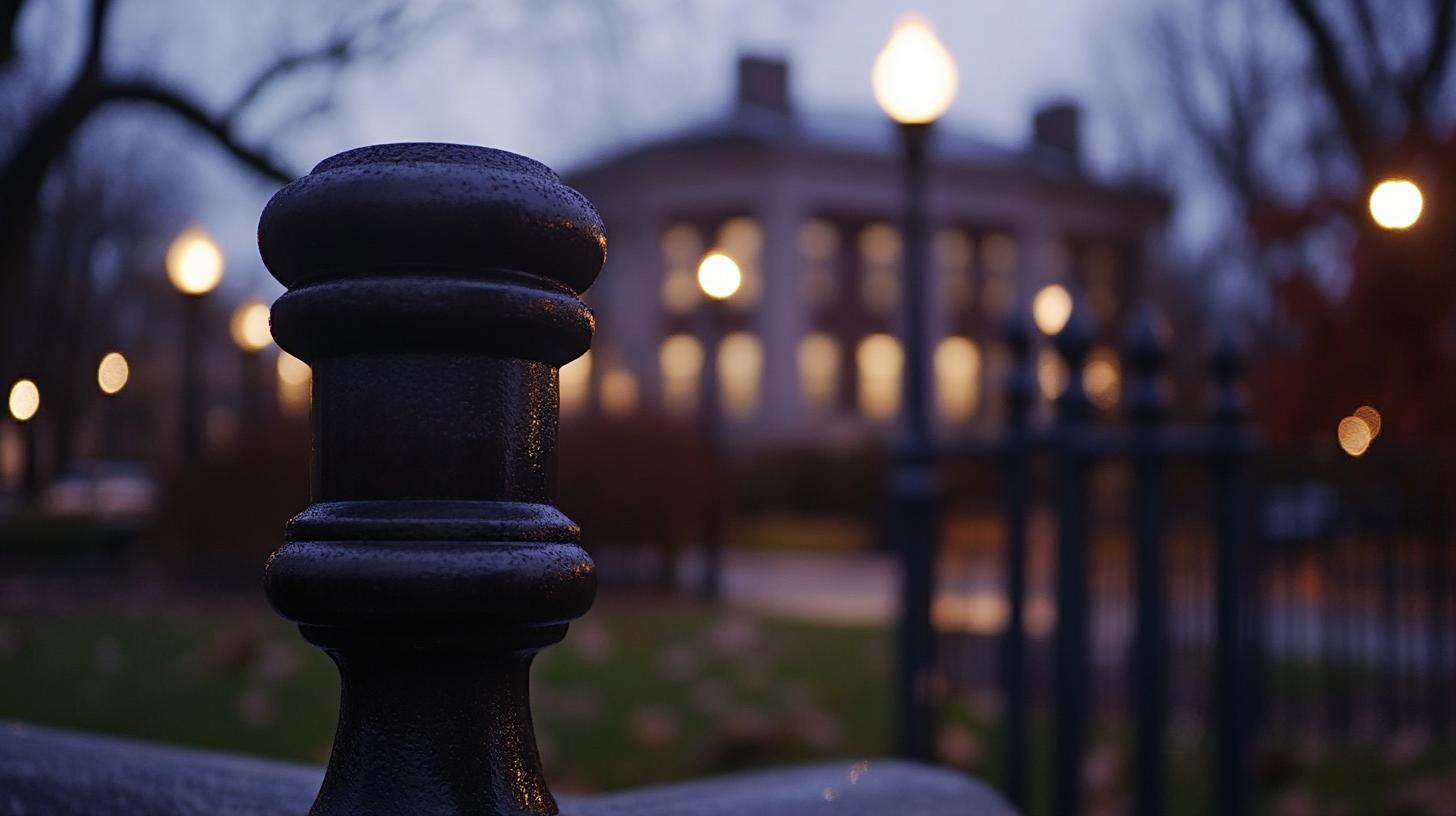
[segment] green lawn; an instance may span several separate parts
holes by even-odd
[[[757,765],[830,757],[853,760],[890,753],[889,636],[884,629],[808,624],[709,609],[685,602],[602,603],[572,629],[564,643],[542,653],[534,673],[534,709],[549,780],[561,791],[591,791],[650,784]],[[220,610],[0,614],[0,717],[318,763],[327,757],[337,709],[337,678],[326,658],[301,640],[295,631],[259,605]],[[1375,751],[1324,754],[1312,760],[1287,750],[1264,762],[1270,813],[1432,814],[1456,799],[1456,763],[1448,752],[1426,752],[1400,764]],[[1000,774],[991,703],[963,697],[945,706],[940,746],[944,759],[994,782]],[[1182,816],[1211,815],[1202,737],[1173,739],[1174,811]],[[1103,726],[1092,749],[1093,802],[1118,810],[1126,794],[1127,773],[1122,732]],[[1046,780],[1047,731],[1044,712],[1039,712],[1033,779]],[[1344,804],[1335,810],[1300,810],[1300,797]],[[1044,812],[1046,785],[1033,783],[1034,812]],[[1432,802],[1432,810],[1398,803],[1413,798]]]

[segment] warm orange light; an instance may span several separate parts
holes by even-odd
[[[107,395],[113,395],[121,391],[129,381],[129,365],[127,360],[120,352],[110,352],[103,356],[99,364],[97,372],[97,380],[100,390]]]
[[[166,270],[170,281],[177,290],[187,295],[200,296],[212,291],[222,279],[224,268],[223,256],[216,244],[202,229],[193,227],[181,233],[169,247],[166,258]]]
[[[918,15],[907,15],[900,20],[887,43],[876,58],[872,71],[872,86],[877,103],[890,118],[901,124],[929,124],[941,117],[953,102],[958,84],[958,72],[953,58],[940,41],[927,19]]]
[[[1382,417],[1378,410],[1371,406],[1367,405],[1362,405],[1353,412],[1353,416],[1364,421],[1369,427],[1372,441],[1380,435],[1382,427]]]
[[[1396,230],[1406,229],[1414,225],[1422,214],[1424,203],[1423,195],[1419,187],[1413,182],[1407,179],[1387,179],[1376,185],[1369,196],[1369,210],[1373,220],[1382,228]]]
[[[29,379],[20,379],[14,383],[9,393],[8,402],[9,411],[12,417],[21,422],[27,421],[34,417],[40,406],[40,392],[35,382]]]
[[[697,273],[698,284],[703,293],[716,300],[726,300],[739,291],[743,278],[738,264],[729,256],[721,252],[714,252],[709,254],[700,262]]]
[[[1033,299],[1032,308],[1033,319],[1039,329],[1045,334],[1051,336],[1060,333],[1070,318],[1073,308],[1072,297],[1066,288],[1058,284],[1052,284],[1042,288]]]
[[[266,305],[254,298],[240,304],[233,312],[230,321],[230,333],[235,345],[242,350],[249,352],[261,351],[272,342],[269,320],[269,310]]]
[[[1364,420],[1355,416],[1348,416],[1341,420],[1337,428],[1338,441],[1342,449],[1348,454],[1355,457],[1363,455],[1368,448],[1373,438],[1372,428]]]

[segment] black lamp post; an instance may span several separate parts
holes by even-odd
[[[925,20],[912,17],[902,21],[877,59],[873,71],[874,92],[881,108],[899,125],[904,201],[902,220],[903,269],[901,333],[904,345],[902,434],[894,449],[888,491],[892,517],[892,534],[898,541],[902,570],[898,696],[901,754],[914,759],[932,759],[934,752],[935,669],[932,606],[934,587],[933,572],[941,515],[941,488],[938,482],[929,393],[930,379],[926,310],[928,237],[927,202],[927,146],[933,122],[947,109],[954,96],[957,81],[955,64]]]
[[[22,378],[13,384],[8,394],[7,407],[10,415],[20,426],[23,452],[20,492],[23,502],[28,506],[33,504],[38,497],[39,487],[38,445],[35,419],[40,407],[40,392],[36,383],[28,378]]]
[[[185,461],[194,461],[201,447],[202,429],[202,389],[199,358],[204,314],[204,297],[216,288],[223,276],[223,260],[220,250],[208,235],[199,229],[193,228],[185,231],[174,240],[167,253],[166,269],[170,282],[183,297],[182,332],[182,384],[180,428],[180,452]]]
[[[237,305],[230,319],[230,333],[233,341],[242,354],[242,396],[245,434],[257,435],[264,422],[266,404],[263,352],[272,342],[269,326],[269,307],[255,298],[250,298]]]
[[[718,353],[725,331],[727,302],[740,290],[742,279],[741,269],[731,257],[719,250],[705,256],[698,266],[697,281],[706,301],[702,310],[703,326],[704,360],[700,393],[700,414],[713,474],[705,511],[704,538],[704,562],[699,593],[705,601],[717,601],[721,595],[722,554],[725,534],[724,499],[725,470],[721,422]]]

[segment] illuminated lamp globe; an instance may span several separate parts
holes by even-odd
[[[269,323],[269,307],[256,299],[251,299],[239,304],[230,317],[230,334],[236,346],[245,352],[254,353],[266,348],[272,341]]]
[[[1036,325],[1045,335],[1052,336],[1059,334],[1070,319],[1073,308],[1073,300],[1067,289],[1059,284],[1051,284],[1038,291],[1032,302],[1032,316]]]
[[[112,351],[103,356],[98,366],[97,373],[97,382],[100,389],[105,395],[114,395],[120,392],[126,385],[129,379],[129,364],[125,356],[118,352]]]
[[[917,15],[908,15],[900,20],[887,43],[877,56],[872,71],[872,87],[877,102],[886,115],[902,125],[923,125],[932,123],[943,115],[954,99],[958,84],[958,73],[954,60],[926,19]]]
[[[40,406],[40,392],[35,382],[29,379],[20,379],[13,384],[8,397],[8,408],[12,417],[18,421],[23,422],[27,421],[34,417]]]
[[[715,300],[726,300],[738,292],[742,283],[742,272],[737,263],[729,256],[720,252],[709,253],[700,263],[697,272],[698,285],[704,294]]]
[[[1369,211],[1376,224],[1385,229],[1392,230],[1408,229],[1418,221],[1423,211],[1424,199],[1420,188],[1412,181],[1405,179],[1387,179],[1376,185],[1369,196]]]
[[[200,228],[190,228],[179,235],[169,247],[166,258],[166,269],[169,280],[178,291],[188,296],[202,296],[215,289],[223,277],[224,265],[222,253],[213,240]]]

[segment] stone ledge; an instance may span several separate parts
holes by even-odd
[[[9,816],[299,816],[306,813],[320,785],[322,768],[8,722],[0,726],[0,815]],[[987,786],[961,774],[941,768],[896,760],[873,760],[859,765],[846,761],[750,772],[658,787],[586,797],[559,796],[563,816],[784,816],[817,813],[910,816],[1003,816],[1014,812]]]

